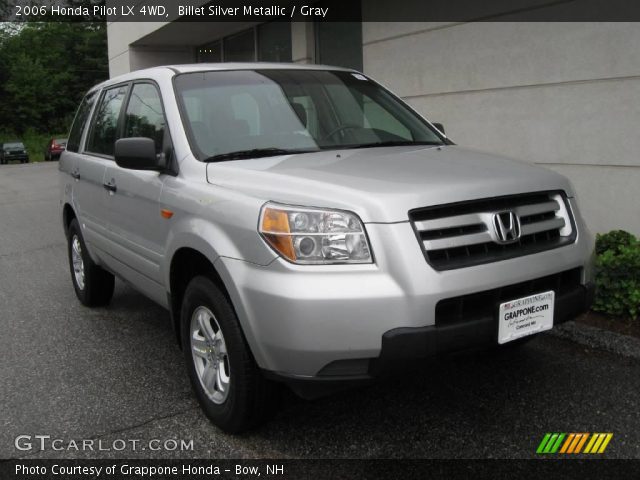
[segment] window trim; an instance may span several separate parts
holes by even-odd
[[[72,122],[68,132],[67,139],[71,138],[71,131],[74,125],[82,105],[91,95],[95,95],[97,97],[91,106],[86,119],[80,133],[80,137],[77,150],[69,150],[70,152],[78,154],[83,153],[86,139],[88,132],[91,127],[92,123],[93,114],[97,100],[100,96],[100,89],[92,88],[84,95]]]
[[[140,78],[132,81],[126,99],[126,104],[124,110],[121,112],[122,116],[121,121],[122,123],[118,139],[123,138],[132,138],[130,137],[124,137],[125,121],[126,111],[127,111],[133,90],[136,85],[150,85],[154,87],[158,95],[162,111],[162,116],[164,120],[165,130],[165,137],[169,136],[163,140],[163,143],[168,142],[173,153],[170,165],[167,165],[165,170],[159,173],[166,173],[175,176],[178,174],[178,165],[175,159],[175,151],[170,128],[162,95],[162,90],[159,85],[155,80],[148,78]]]
[[[114,156],[98,152],[94,152],[87,150],[87,143],[94,131],[97,112],[97,105],[101,105],[107,91],[117,88],[123,87],[127,87],[127,91],[124,98],[118,118],[116,126],[116,140],[120,138],[119,136],[122,130],[122,123],[129,97],[133,81],[128,81],[109,85],[105,85],[100,92],[99,98],[95,105],[92,113],[91,122],[86,134],[82,152],[83,154],[112,161],[115,161]]]
[[[135,86],[140,85],[151,85],[155,89],[160,101],[160,105],[162,110],[162,116],[164,120],[165,131],[169,133],[169,137],[172,137],[170,132],[163,100],[161,90],[158,84],[154,80],[148,79],[142,79],[133,81],[130,89],[128,94],[126,98],[126,105],[124,111],[125,116],[130,102],[132,93]],[[122,129],[119,133],[118,139],[123,138],[131,138],[129,137],[124,137],[125,130],[126,126],[124,119],[123,120]]]
[[[123,138],[124,128],[125,128],[124,121],[133,88],[136,84],[150,84],[154,86],[159,96],[166,130],[169,136],[169,142],[173,151],[173,142],[165,107],[161,89],[157,81],[150,78],[141,78],[103,86],[99,91],[99,96],[97,100],[93,105],[89,124],[85,130],[81,148],[78,153],[115,162],[114,156],[91,151],[87,150],[87,142],[94,129],[95,123],[95,117],[97,109],[97,105],[101,103],[107,91],[116,88],[126,86],[127,90],[119,115],[116,130],[116,140]],[[167,168],[167,172],[173,175],[177,174],[177,165],[175,161],[171,161],[172,165]]]

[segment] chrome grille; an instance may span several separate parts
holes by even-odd
[[[543,192],[529,194],[491,198],[412,210],[409,215],[422,249],[429,264],[438,270],[447,270],[494,262],[560,247],[574,242],[576,235],[574,222],[570,212],[565,194],[561,192]],[[518,238],[511,240],[502,239],[496,224],[496,215],[505,212],[513,212],[517,221]]]

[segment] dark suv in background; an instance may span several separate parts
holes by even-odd
[[[22,142],[10,142],[1,144],[0,145],[0,164],[6,164],[10,161],[19,161],[22,163],[28,163],[29,161],[28,151]]]

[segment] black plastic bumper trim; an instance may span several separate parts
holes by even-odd
[[[481,317],[470,321],[441,326],[430,326],[414,328],[399,328],[388,331],[383,336],[381,353],[379,357],[371,361],[370,370],[371,375],[379,375],[394,367],[395,363],[410,360],[417,360],[440,354],[457,352],[477,348],[487,347],[497,345],[498,327],[496,306],[494,315]],[[588,310],[593,301],[595,287],[591,284],[579,286],[572,290],[556,297],[554,308],[554,326],[565,322]]]

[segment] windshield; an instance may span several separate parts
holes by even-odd
[[[24,145],[21,143],[15,142],[13,143],[5,143],[4,146],[5,149],[24,149]]]
[[[183,121],[194,154],[201,160],[223,160],[237,158],[250,158],[260,150],[267,154],[281,154],[287,151],[300,152],[385,145],[432,144],[440,145],[445,142],[428,124],[387,91],[363,75],[350,72],[282,69],[278,70],[259,70],[215,71],[184,74],[175,77],[175,88],[181,106]],[[233,152],[243,152],[242,156],[234,157]]]

